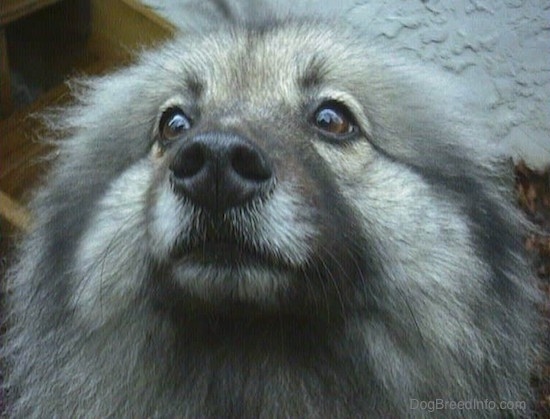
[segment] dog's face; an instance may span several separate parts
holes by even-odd
[[[421,104],[409,101],[396,82],[394,87],[381,74],[391,80],[391,65],[374,61],[350,39],[323,29],[295,26],[282,31],[272,28],[253,34],[237,31],[174,43],[161,53],[151,55],[133,74],[106,80],[107,86],[98,91],[96,100],[106,102],[104,121],[107,139],[98,148],[109,167],[104,171],[106,189],[77,249],[78,268],[86,279],[76,285],[75,302],[87,315],[112,309],[151,286],[164,300],[176,300],[181,306],[207,303],[219,308],[236,303],[273,310],[340,312],[373,304],[381,298],[379,277],[403,279],[403,264],[409,264],[407,277],[422,273],[420,287],[429,288],[442,271],[453,277],[467,275],[459,260],[469,240],[465,219],[407,161],[411,148],[417,154],[440,146],[422,144],[423,117]],[[154,281],[144,279],[152,264],[158,272]],[[76,151],[82,155],[82,143]]]

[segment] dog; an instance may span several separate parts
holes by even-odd
[[[51,126],[60,136],[53,168],[31,204],[35,226],[19,247],[19,257],[9,276],[9,325],[5,340],[11,408],[13,417],[185,417],[270,418],[427,417],[435,410],[444,417],[496,417],[529,415],[529,376],[538,346],[538,296],[522,240],[528,225],[514,205],[510,175],[476,130],[462,121],[436,78],[360,41],[349,28],[305,18],[249,22],[178,38],[144,55],[131,67],[80,83],[77,103],[59,113]]]

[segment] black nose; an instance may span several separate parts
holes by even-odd
[[[273,172],[271,164],[261,149],[243,138],[235,135],[220,133],[206,133],[187,140],[177,152],[170,166],[172,183],[176,192],[184,196],[197,205],[211,211],[223,211],[229,208],[243,205],[268,191],[273,179]]]

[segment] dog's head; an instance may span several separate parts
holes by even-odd
[[[454,316],[451,306],[476,297],[484,277],[490,275],[489,246],[508,246],[509,232],[498,242],[492,223],[509,214],[479,180],[484,170],[460,143],[465,138],[451,121],[443,100],[416,84],[407,66],[363,46],[347,32],[298,22],[223,31],[206,36],[181,38],[146,56],[134,67],[91,83],[83,104],[64,117],[73,134],[61,147],[63,162],[54,182],[62,210],[55,215],[64,229],[74,216],[76,281],[72,300],[88,317],[101,316],[147,294],[181,305],[252,306],[270,310],[334,313],[378,308],[411,307],[409,302],[445,287],[446,307],[432,301],[423,308],[426,316],[436,310],[443,324]],[[483,223],[491,233],[475,236]]]

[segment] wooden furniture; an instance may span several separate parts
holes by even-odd
[[[12,109],[11,100],[10,77],[7,49],[7,45],[5,31],[4,27],[0,26],[0,115],[7,115],[11,113]]]
[[[29,225],[31,219],[24,208],[29,190],[35,186],[38,178],[43,175],[46,169],[46,163],[41,159],[50,149],[36,139],[44,129],[33,116],[52,105],[65,104],[71,97],[68,87],[64,84],[60,84],[42,95],[28,107],[14,111],[9,117],[0,121],[0,215],[2,219],[0,225],[3,231],[7,228],[26,229]],[[74,63],[73,74],[100,74],[129,62],[133,59],[133,52],[162,41],[173,35],[174,27],[136,0],[90,0],[90,32],[85,45],[85,57]],[[23,16],[25,12],[36,11],[36,7],[44,7],[47,3],[51,4],[55,1],[32,1],[0,0],[0,11],[2,25],[13,19]],[[15,9],[15,3],[27,8]],[[2,72],[1,78],[3,85],[6,80]],[[5,53],[5,44],[0,50]]]
[[[60,1],[62,0],[2,0],[0,3],[0,26],[3,26],[17,19],[27,15],[40,9]]]
[[[5,26],[10,23],[18,19],[28,15],[40,9],[53,4],[62,0],[0,0],[0,114],[7,117],[12,111],[9,63],[8,59],[6,33]]]

